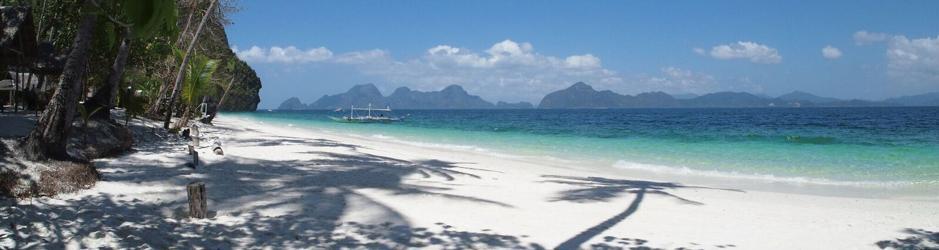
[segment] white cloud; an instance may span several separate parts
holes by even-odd
[[[748,41],[739,41],[736,43],[714,46],[710,52],[710,56],[717,59],[727,60],[734,59],[747,59],[753,63],[772,64],[780,63],[782,59],[777,50],[768,46]]]
[[[521,43],[510,40],[504,40],[493,45],[482,53],[449,45],[439,45],[428,49],[424,55],[418,58],[401,61],[386,56],[387,60],[374,60],[357,66],[363,73],[387,79],[389,87],[404,85],[421,90],[438,90],[450,84],[460,84],[472,93],[477,93],[493,101],[500,100],[515,101],[519,100],[536,101],[549,92],[566,87],[574,82],[583,81],[598,86],[608,87],[623,82],[615,72],[603,68],[601,59],[591,54],[572,55],[565,57],[543,55],[536,52],[533,45],[529,43]]]
[[[705,49],[701,48],[697,48],[697,47],[692,49],[693,52],[699,55],[706,55],[706,53]]]
[[[256,46],[252,46],[250,49],[239,51],[237,47],[232,48],[238,57],[243,60],[249,62],[282,63],[290,64],[295,63],[304,63],[324,61],[332,58],[333,54],[332,52],[324,47],[315,48],[307,50],[301,50],[293,46],[281,47],[276,46],[270,47],[267,51]]]
[[[718,84],[714,77],[710,75],[691,71],[670,66],[660,69],[660,75],[647,77],[640,77],[637,82],[639,86],[635,86],[636,92],[661,91],[669,93],[676,93],[680,94],[687,93],[702,94],[712,92],[718,90]]]
[[[565,59],[565,66],[569,68],[579,68],[584,69],[597,68],[601,68],[601,63],[599,58],[594,56],[590,54],[584,55],[576,55],[570,56]]]
[[[393,58],[387,50],[375,49],[340,53],[316,60],[286,60],[274,59],[282,57],[291,58],[288,52],[303,51],[282,49],[285,53],[271,53],[272,49],[264,49],[255,47],[245,50],[234,49],[240,58],[253,63],[268,63],[303,62],[340,65],[351,67],[362,74],[380,79],[374,83],[385,89],[392,89],[399,86],[405,86],[418,90],[439,90],[451,84],[460,84],[470,93],[479,95],[491,101],[528,101],[537,103],[547,93],[568,87],[574,82],[583,81],[599,89],[608,89],[627,94],[654,91],[664,91],[670,93],[705,93],[717,90],[719,83],[713,76],[673,67],[666,67],[652,75],[637,74],[625,76],[604,68],[600,57],[590,54],[579,54],[560,56],[539,54],[531,43],[503,40],[480,52],[451,45],[439,45],[427,49],[423,55],[405,60]]]
[[[827,45],[827,46],[821,49],[822,56],[827,59],[836,59],[841,58],[842,54],[841,50],[835,47],[830,46],[832,45]]]
[[[392,59],[387,51],[379,49],[373,49],[371,50],[350,52],[341,54],[335,57],[333,61],[337,63],[350,64],[367,64],[382,63],[386,63],[392,60]]]
[[[853,38],[857,46],[858,45],[864,45],[879,42],[885,41],[888,37],[888,35],[884,33],[870,32],[865,30],[861,30],[854,33]]]
[[[886,55],[888,60],[887,65],[888,75],[899,83],[918,85],[930,85],[934,87],[939,85],[939,36],[933,38],[929,37],[914,39],[909,39],[904,36],[894,36],[888,41]]]

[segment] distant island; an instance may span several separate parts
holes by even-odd
[[[586,83],[578,82],[565,89],[550,93],[543,98],[538,107],[549,109],[600,108],[734,108],[759,107],[863,107],[886,106],[939,106],[939,93],[929,93],[920,95],[892,98],[881,101],[860,100],[856,99],[848,100],[817,96],[806,92],[796,91],[775,97],[767,97],[744,92],[719,92],[696,96],[683,95],[679,98],[662,92],[649,92],[636,95],[623,95],[608,90],[598,91]]]
[[[648,92],[635,95],[624,95],[608,90],[599,91],[584,82],[577,82],[567,88],[547,94],[537,106],[542,109],[623,108],[742,108],[765,107],[869,107],[892,106],[939,106],[939,92],[892,98],[879,101],[852,99],[848,100],[818,96],[807,92],[795,91],[775,97],[762,96],[744,92],[719,92],[701,95],[686,94],[682,95],[672,95],[662,92]],[[345,93],[324,96],[310,104],[304,104],[296,96],[285,100],[277,109],[282,110],[301,110],[347,108],[353,105],[358,106],[372,105],[378,107],[390,106],[399,109],[530,109],[536,106],[527,102],[509,103],[500,101],[494,104],[485,100],[478,96],[469,94],[460,85],[451,85],[439,91],[424,92],[412,90],[406,87],[399,87],[390,96],[385,96],[372,84],[355,85]]]
[[[413,90],[406,87],[399,87],[390,96],[384,96],[374,84],[362,84],[353,87],[345,93],[323,96],[313,103],[307,104],[302,103],[296,96],[286,100],[277,108],[281,110],[302,110],[348,108],[354,106],[364,107],[370,104],[375,107],[384,107],[388,106],[398,109],[529,109],[534,107],[531,103],[523,102],[514,103],[500,102],[494,104],[474,95],[470,95],[460,85],[451,85],[439,91],[430,91],[426,92]]]

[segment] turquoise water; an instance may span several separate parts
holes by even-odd
[[[611,110],[411,110],[395,111],[395,115],[409,115],[405,122],[390,124],[349,124],[333,122],[327,117],[337,115],[330,111],[280,111],[225,114],[298,127],[326,129],[340,133],[348,133],[453,148],[536,157],[549,157],[578,161],[600,162],[601,167],[712,175],[744,176],[840,183],[939,184],[939,108],[813,108],[791,109],[633,109]]]

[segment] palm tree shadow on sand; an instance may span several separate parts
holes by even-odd
[[[312,144],[322,148],[344,148],[346,153],[315,151],[301,153],[318,155],[309,159],[271,160],[241,157],[231,154],[193,169],[183,164],[189,158],[183,151],[176,152],[168,142],[158,148],[173,155],[171,159],[157,160],[137,154],[97,163],[105,184],[154,187],[145,190],[114,194],[94,193],[67,201],[69,205],[31,204],[6,205],[12,203],[0,196],[0,214],[4,214],[4,228],[11,228],[11,234],[0,229],[0,249],[4,243],[12,241],[10,248],[65,248],[67,244],[77,243],[79,248],[94,248],[100,239],[119,248],[252,248],[395,249],[410,248],[475,249],[543,249],[540,245],[528,241],[525,235],[516,236],[488,230],[459,229],[442,221],[431,227],[416,227],[402,214],[393,207],[360,192],[364,189],[379,190],[395,196],[431,197],[451,201],[512,208],[510,204],[478,197],[454,194],[444,185],[430,186],[411,184],[406,181],[426,170],[428,181],[448,182],[456,178],[478,178],[472,173],[457,165],[472,164],[433,160],[411,161],[359,152],[338,142],[300,138],[277,138],[292,139],[281,144]],[[187,200],[179,195],[185,185],[194,180],[205,182],[209,204],[209,219],[186,219]],[[352,211],[365,211],[373,215],[358,221],[347,220],[343,217]],[[263,140],[253,141],[230,141],[227,145],[274,146]],[[237,220],[237,227],[220,221]],[[138,199],[134,195],[145,195],[152,197]]]
[[[906,228],[902,232],[908,235],[906,238],[898,238],[891,240],[884,240],[876,242],[875,245],[882,249],[939,249],[939,232],[936,232],[923,229]]]
[[[550,201],[566,201],[582,203],[591,202],[606,202],[625,193],[632,193],[636,196],[625,210],[605,220],[600,223],[581,232],[558,245],[555,249],[578,249],[581,245],[622,221],[637,211],[646,194],[661,195],[676,199],[684,204],[697,205],[705,204],[667,192],[672,189],[692,188],[699,189],[718,189],[713,188],[696,186],[686,186],[679,183],[613,179],[598,177],[580,177],[549,175],[545,175],[541,177],[549,179],[542,182],[564,184],[578,186],[579,188],[564,191]],[[730,189],[719,189],[728,191],[743,192],[742,190]]]

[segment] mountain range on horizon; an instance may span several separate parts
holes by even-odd
[[[405,87],[399,87],[388,96],[384,96],[374,84],[363,84],[352,86],[347,92],[333,95],[324,95],[314,102],[309,104],[304,104],[296,96],[286,100],[277,108],[281,110],[302,110],[348,108],[354,105],[361,107],[369,105],[376,107],[384,107],[389,106],[398,109],[517,109],[534,108],[532,104],[527,102],[509,103],[500,101],[494,104],[475,95],[471,95],[458,85],[451,85],[439,91],[418,91]]]
[[[887,106],[939,106],[939,92],[891,98],[879,101],[852,99],[848,100],[819,96],[801,91],[795,91],[775,97],[753,94],[745,92],[718,92],[701,95],[688,94],[672,95],[659,91],[642,93],[634,95],[624,95],[608,90],[597,91],[587,83],[577,82],[567,88],[547,94],[536,107],[528,102],[509,103],[501,101],[494,104],[475,95],[471,95],[458,85],[451,85],[439,91],[418,91],[403,87],[398,88],[390,95],[384,96],[374,84],[355,85],[348,92],[332,95],[324,95],[313,103],[305,104],[296,97],[292,97],[281,103],[277,110],[306,110],[347,108],[354,105],[358,106],[393,107],[397,109],[529,109],[533,108],[552,109],[605,108],[736,108],[759,107],[864,107]]]

